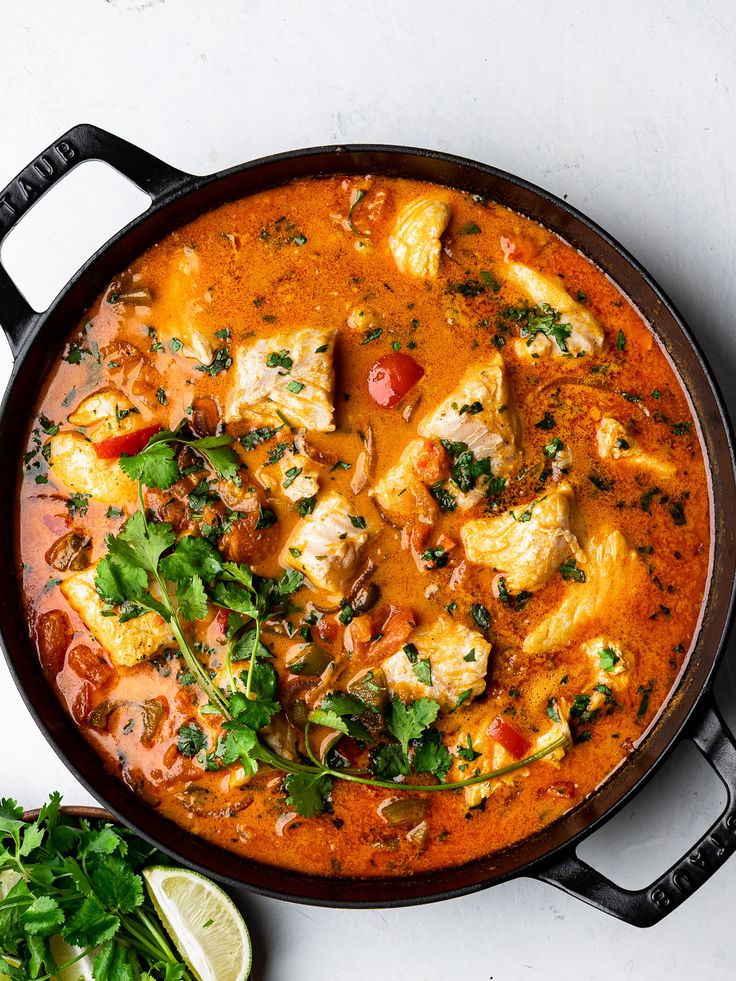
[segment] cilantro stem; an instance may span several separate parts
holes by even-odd
[[[165,599],[164,602],[171,614],[169,624],[182,654],[187,665],[197,680],[200,686],[210,699],[217,707],[219,712],[228,718],[231,718],[227,702],[218,689],[212,682],[203,666],[190,647],[185,637],[176,613],[171,607],[170,602]]]
[[[309,731],[311,723],[307,721],[305,729],[305,739],[308,753],[318,767],[324,775],[356,783],[396,790],[419,792],[434,792],[459,789],[488,781],[518,770],[545,757],[566,743],[566,736],[561,736],[547,746],[533,754],[505,767],[458,781],[443,783],[423,785],[414,785],[363,777],[338,770],[334,770],[319,763],[313,756],[310,748]]]
[[[51,979],[59,977],[60,975],[94,950],[92,947],[87,947],[72,959],[65,962],[59,965],[54,961],[54,974],[47,974],[39,977],[37,981],[51,981]]]
[[[246,680],[246,689],[245,693],[247,698],[250,698],[254,668],[255,667],[258,648],[260,640],[260,634],[261,624],[259,618],[254,618],[254,638],[252,652]]]

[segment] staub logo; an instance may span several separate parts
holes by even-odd
[[[733,834],[736,829],[736,811],[730,810],[712,831],[706,835],[694,849],[650,891],[649,898],[659,910],[668,910],[681,902],[713,874],[721,865],[725,856],[733,852],[736,845]]]
[[[78,149],[66,139],[55,144],[28,165],[0,196],[0,226],[4,232],[21,216],[48,187],[61,177],[78,158]]]

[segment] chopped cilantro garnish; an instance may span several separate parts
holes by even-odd
[[[562,563],[559,568],[560,574],[565,581],[572,581],[580,583],[585,583],[587,579],[584,571],[577,566],[576,560],[571,558]]]
[[[491,621],[490,613],[485,605],[478,603],[473,603],[470,608],[470,612],[473,619],[481,630],[485,630],[489,628]]]

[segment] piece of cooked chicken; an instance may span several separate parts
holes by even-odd
[[[88,495],[94,500],[104,504],[123,506],[136,502],[138,497],[137,484],[122,471],[117,459],[100,459],[96,454],[93,443],[79,432],[62,431],[48,439],[50,469],[53,477],[60,480],[71,492]]]
[[[409,202],[398,212],[392,233],[389,239],[389,248],[399,271],[419,278],[434,278],[438,274],[441,246],[441,237],[449,222],[451,215],[451,208],[447,203],[434,198],[423,196]]]
[[[522,459],[520,422],[512,401],[503,359],[498,352],[493,352],[485,363],[477,365],[467,370],[456,387],[435,410],[422,418],[418,426],[419,435],[433,437],[455,444],[464,444],[477,461],[489,460],[493,476],[510,474],[518,468]],[[459,507],[469,507],[482,496],[482,489],[489,479],[485,474],[477,480],[475,488],[469,491],[459,488],[457,499]]]
[[[256,419],[260,424],[279,422],[276,410],[282,410],[289,422],[313,431],[330,432],[334,430],[332,395],[334,381],[333,358],[336,331],[312,328],[284,331],[267,338],[255,339],[237,349],[235,354],[234,381],[225,412],[225,421],[234,422],[246,418]]]
[[[275,464],[261,466],[256,473],[256,477],[264,488],[273,492],[281,493],[294,503],[313,496],[318,492],[320,470],[309,457],[298,452],[292,445]]]
[[[156,297],[156,313],[159,338],[169,344],[176,339],[184,356],[208,364],[213,360],[214,352],[212,344],[201,324],[202,315],[212,299],[209,289],[201,285],[201,261],[195,249],[190,246],[186,246],[173,253],[168,274],[163,280],[163,285]]]
[[[616,530],[597,534],[583,544],[586,560],[585,569],[586,581],[569,583],[566,594],[557,609],[543,619],[525,638],[523,648],[526,654],[545,654],[562,648],[570,642],[576,632],[599,616],[627,609],[626,597],[634,596],[645,589],[647,578],[646,568],[640,557],[621,532]]]
[[[572,521],[575,498],[573,488],[567,480],[561,480],[555,489],[538,499],[495,516],[468,521],[461,527],[461,537],[467,559],[474,564],[487,565],[504,574],[506,588],[512,593],[537,590],[551,578],[565,561],[573,559],[584,564],[585,556],[572,529]]]
[[[116,666],[132,667],[140,661],[152,657],[168,647],[175,647],[174,637],[168,624],[156,612],[148,612],[139,617],[121,622],[117,616],[108,616],[103,612],[106,608],[95,587],[97,562],[83,571],[68,577],[60,584],[61,591],[70,605],[78,614],[91,633],[108,654]]]
[[[567,354],[593,354],[602,349],[605,341],[604,331],[596,317],[584,305],[573,299],[565,289],[559,277],[546,275],[520,262],[510,261],[505,266],[508,281],[512,283],[537,306],[548,307],[559,316],[554,324],[569,327],[569,333],[563,337],[564,330],[559,333],[562,343],[542,331],[527,338],[519,338],[514,347],[520,356],[542,356],[561,357]]]
[[[416,521],[425,524],[432,524],[438,513],[437,504],[417,472],[417,463],[425,449],[426,441],[422,439],[414,439],[405,448],[396,464],[389,468],[370,493],[383,517],[393,525],[400,526]]]
[[[599,456],[603,459],[623,460],[654,472],[663,479],[668,479],[676,476],[676,468],[672,461],[663,456],[651,454],[641,449],[636,440],[627,430],[622,423],[611,417],[605,416],[600,420],[596,433],[596,438]]]
[[[629,670],[632,659],[630,653],[625,656],[620,646],[605,636],[599,636],[582,644],[581,651],[590,661],[594,674],[588,710],[593,711],[604,704],[611,692],[622,692],[629,685]]]
[[[357,567],[360,551],[368,540],[369,534],[368,530],[359,526],[362,522],[351,520],[351,503],[340,493],[332,491],[318,500],[312,513],[302,518],[293,529],[280,555],[280,564],[302,572],[314,587],[326,594],[325,599],[331,603],[338,603],[344,596],[350,580]],[[362,517],[353,513],[354,518]]]
[[[405,645],[381,663],[390,692],[406,701],[427,697],[438,702],[443,711],[451,710],[481,694],[485,689],[485,679],[491,646],[480,633],[457,623],[447,616],[442,615],[431,624],[414,630]],[[429,678],[429,684],[419,678]]]
[[[88,438],[94,443],[131,432],[144,427],[144,423],[138,411],[124,393],[115,388],[107,388],[96,392],[84,398],[68,417],[68,421],[73,425],[86,429]]]

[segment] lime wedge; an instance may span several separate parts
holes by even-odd
[[[250,938],[242,917],[230,898],[220,887],[202,875],[185,869],[156,866],[144,870],[143,876],[153,903],[166,929],[179,952],[199,981],[245,981],[249,976],[252,958]]]

